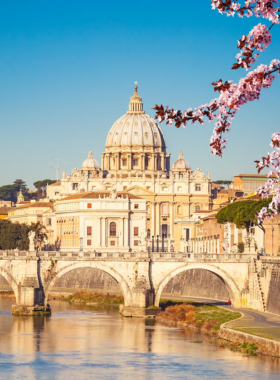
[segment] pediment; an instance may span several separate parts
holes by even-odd
[[[126,190],[126,191],[137,196],[138,195],[155,195],[157,194],[153,192],[140,186],[136,185],[135,185],[127,189]]]

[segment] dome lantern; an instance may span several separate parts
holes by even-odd
[[[127,112],[128,114],[139,113],[144,113],[143,108],[142,98],[139,96],[138,92],[138,88],[137,83],[139,82],[135,82],[135,90],[133,95],[130,99],[129,105],[129,109]]]

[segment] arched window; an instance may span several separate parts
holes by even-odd
[[[179,179],[183,179],[183,174],[181,173],[179,173]]]
[[[177,208],[177,214],[181,214],[182,210],[182,206],[181,208],[180,204]]]
[[[150,214],[150,207],[148,205],[147,210],[147,214]]]
[[[165,203],[162,207],[162,212],[163,214],[167,214],[167,206]]]
[[[148,229],[147,232],[147,238],[150,239],[150,229]]]
[[[200,211],[200,206],[198,205],[195,206],[195,211]]]
[[[116,235],[116,224],[115,222],[111,222],[110,225],[110,237],[115,237]]]

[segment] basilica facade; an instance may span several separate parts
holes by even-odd
[[[166,143],[162,130],[153,118],[146,114],[143,109],[142,99],[139,95],[137,85],[133,95],[130,99],[128,111],[115,122],[108,133],[105,145],[105,152],[101,154],[101,164],[99,164],[91,151],[79,170],[75,167],[69,175],[64,172],[60,181],[47,187],[47,197],[56,203],[54,215],[57,225],[66,217],[64,204],[77,204],[77,200],[86,199],[85,204],[92,203],[91,210],[86,210],[93,213],[98,221],[96,225],[80,219],[77,238],[82,236],[85,241],[89,241],[85,235],[88,226],[100,234],[94,240],[99,243],[89,243],[97,249],[103,244],[103,248],[109,247],[101,233],[110,236],[110,223],[100,221],[100,217],[113,218],[124,208],[127,215],[118,215],[126,220],[137,218],[137,210],[130,210],[133,205],[129,199],[137,199],[136,205],[144,209],[144,226],[141,221],[141,249],[143,249],[143,240],[158,236],[166,236],[171,242],[175,250],[180,251],[180,239],[191,239],[193,232],[192,226],[203,213],[212,209],[211,182],[209,172],[205,175],[199,168],[192,172],[189,164],[185,159],[181,150],[178,159],[171,166],[171,156],[167,151]],[[129,222],[120,221],[122,236],[118,246],[130,249],[133,236],[129,237],[133,228],[129,228]],[[66,213],[70,217],[72,206],[69,206]],[[57,231],[57,239],[64,239]],[[113,202],[121,204],[117,208]],[[80,244],[75,240],[75,248]],[[75,217],[78,224],[78,216],[76,212]],[[94,202],[87,202],[90,198]],[[143,218],[139,213],[139,220]]]

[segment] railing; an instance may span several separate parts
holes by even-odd
[[[257,255],[249,254],[218,254],[204,253],[158,252],[139,251],[133,252],[118,252],[74,251],[41,251],[35,252],[13,250],[13,251],[0,251],[0,259],[21,259],[25,258],[34,259],[36,258],[58,260],[56,259],[65,260],[86,260],[93,259],[97,261],[100,260],[112,261],[121,259],[122,260],[137,259],[159,261],[180,261],[192,263],[199,262],[250,262]],[[280,258],[273,257],[267,257],[264,259],[268,262],[280,262]]]

